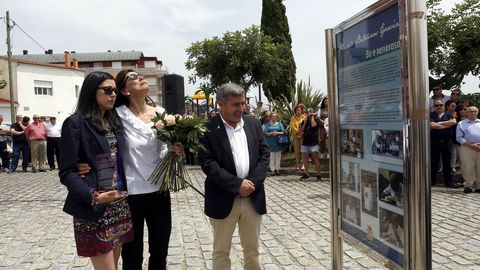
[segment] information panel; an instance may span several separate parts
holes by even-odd
[[[341,161],[340,167],[341,189],[341,230],[399,266],[404,267],[404,194],[406,194],[404,182],[404,144],[402,108],[402,91],[399,14],[397,3],[363,20],[350,27],[334,34],[334,44],[337,54],[337,74],[339,122],[341,139],[340,144]]]

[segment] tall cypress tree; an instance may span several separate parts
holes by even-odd
[[[285,6],[282,4],[283,0],[262,0],[262,6],[261,29],[265,35],[272,37],[274,43],[280,44],[283,46],[283,50],[282,54],[286,61],[280,70],[283,73],[279,77],[280,79],[274,82],[265,82],[263,85],[265,95],[271,100],[283,94],[287,97],[290,102],[291,99],[292,91],[295,87],[296,81],[296,64],[292,53],[291,38]]]

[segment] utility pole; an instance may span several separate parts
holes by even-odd
[[[11,120],[11,124],[13,124],[15,120],[14,95],[13,94],[13,79],[11,57],[12,53],[11,51],[11,47],[10,32],[13,27],[14,26],[10,26],[10,18],[9,11],[7,11],[6,14],[7,34],[7,47],[8,65],[9,81],[8,85],[9,85],[10,100]]]

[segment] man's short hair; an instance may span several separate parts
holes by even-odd
[[[236,96],[245,95],[245,91],[243,87],[237,84],[233,83],[227,83],[220,86],[217,91],[217,100],[219,101],[226,102],[229,96]]]

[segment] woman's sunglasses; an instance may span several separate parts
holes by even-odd
[[[129,80],[127,79],[133,80],[133,81],[143,77],[139,75],[136,73],[131,73],[127,75],[125,80]]]
[[[98,89],[104,90],[103,91],[105,95],[111,95],[114,91],[116,95],[117,94],[118,94],[117,88],[115,88],[111,86],[107,86],[103,87],[99,87]]]

